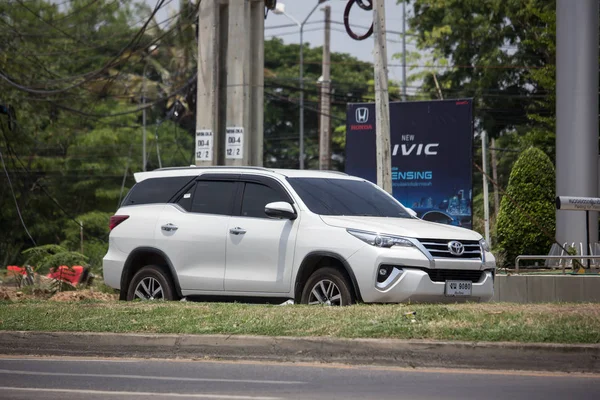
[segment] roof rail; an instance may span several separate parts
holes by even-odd
[[[192,165],[184,167],[169,167],[159,168],[152,171],[162,171],[177,170],[200,169],[198,170],[207,169],[205,170],[212,169],[243,169],[254,170],[273,171],[270,169],[262,167],[250,166],[197,166]]]
[[[344,172],[333,170],[323,170],[321,171],[331,173],[338,174],[348,176],[348,174]]]

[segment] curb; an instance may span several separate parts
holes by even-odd
[[[0,331],[0,354],[7,355],[82,356],[136,358],[210,358],[230,360],[255,360],[289,362],[321,362],[406,367],[430,367],[572,372],[600,372],[600,344],[579,344],[575,345],[514,343],[510,342],[451,342],[419,340],[377,339],[347,339],[312,337],[276,337],[207,335],[137,334]]]

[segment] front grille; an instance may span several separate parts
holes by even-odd
[[[484,271],[476,270],[463,270],[441,269],[427,269],[423,268],[422,270],[428,274],[432,282],[444,282],[448,280],[452,280],[469,281],[476,283],[480,280]]]
[[[462,259],[482,259],[480,243],[478,241],[466,240],[459,240],[458,242],[462,243],[464,247],[464,253],[459,256],[453,255],[448,248],[448,243],[452,240],[440,239],[419,239],[420,243],[427,249],[433,258]]]

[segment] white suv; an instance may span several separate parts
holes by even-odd
[[[120,290],[122,300],[147,299],[175,300],[182,297],[215,296],[289,299],[306,304],[348,305],[356,302],[381,303],[410,301],[423,302],[488,301],[494,293],[495,259],[478,233],[466,229],[423,221],[380,188],[365,180],[340,173],[308,170],[276,170],[254,167],[186,167],[165,169],[134,174],[137,181],[110,222],[109,249],[103,261],[104,279],[107,284]]]

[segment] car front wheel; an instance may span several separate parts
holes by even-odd
[[[142,300],[175,300],[175,291],[170,278],[163,268],[153,265],[142,268],[136,273],[131,281],[128,289],[127,300],[131,301],[139,299]]]
[[[301,299],[301,304],[336,306],[344,306],[354,304],[354,298],[348,280],[341,272],[334,268],[326,267],[317,270],[309,278],[304,288]]]

